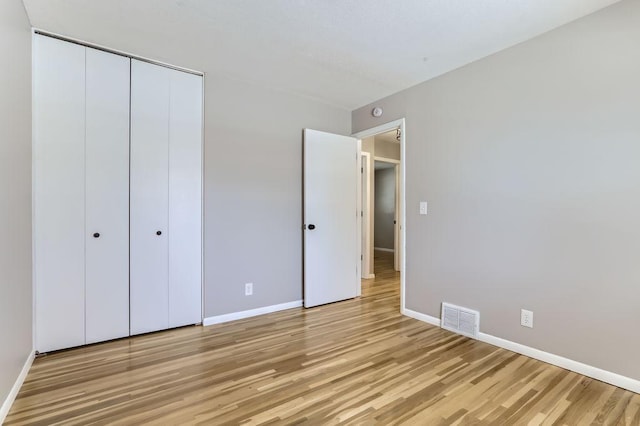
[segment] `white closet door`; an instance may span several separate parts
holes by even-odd
[[[201,308],[202,304],[202,203],[202,77],[182,72],[171,70],[169,154],[169,327],[175,327],[202,322]]]
[[[169,122],[169,69],[132,59],[131,72],[131,138],[130,199],[130,334],[139,334],[168,328],[168,184]]]
[[[84,278],[85,256],[85,214],[84,207],[85,185],[85,47],[42,36],[36,35],[34,41],[34,219],[36,304],[36,350],[43,352],[85,344],[85,295]]]
[[[86,225],[85,232],[86,252],[86,343],[93,343],[129,335],[129,102],[130,58],[86,48]]]

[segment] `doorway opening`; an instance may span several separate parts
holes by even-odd
[[[373,206],[372,216],[373,220],[373,244],[374,256],[373,269],[375,275],[376,265],[375,259],[381,255],[377,252],[391,253],[393,258],[393,267],[395,271],[400,271],[399,258],[398,206],[399,200],[399,159],[392,159],[375,156],[374,161],[373,175],[374,189],[371,195],[373,199],[366,201]]]
[[[405,239],[404,218],[404,172],[405,126],[404,118],[378,126],[352,135],[361,140],[361,171],[362,175],[360,196],[361,210],[361,263],[360,268],[363,285],[367,285],[367,280],[376,279],[376,274],[381,273],[387,275],[400,273],[400,301],[401,311],[404,311],[405,276],[404,272],[405,258],[404,243]]]

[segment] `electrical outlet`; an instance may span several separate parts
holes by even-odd
[[[246,283],[245,286],[245,296],[249,296],[253,294],[253,283]]]
[[[528,310],[522,309],[521,310],[521,326],[527,327],[529,328],[533,328],[533,312]]]

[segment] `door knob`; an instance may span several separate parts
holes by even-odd
[[[308,227],[309,230],[314,230],[316,226],[313,224],[309,224]]]
[[[93,234],[94,239],[95,238],[99,238],[100,237],[100,233],[97,233],[97,232]]]
[[[159,229],[156,233],[156,235],[160,236],[162,233]]]

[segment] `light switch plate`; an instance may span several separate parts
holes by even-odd
[[[419,211],[420,215],[427,215],[428,210],[428,206],[426,201],[421,201],[420,204]]]

